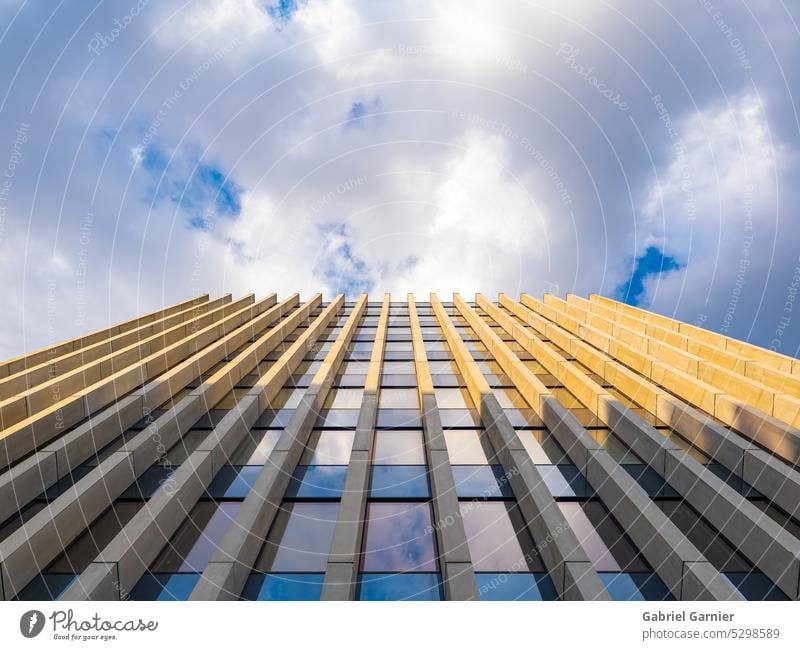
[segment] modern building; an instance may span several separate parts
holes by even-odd
[[[372,600],[431,599],[693,600],[798,599],[800,590],[800,361],[602,297],[484,298],[425,301],[336,297],[333,301],[247,297],[197,298],[0,364],[0,594],[5,599]]]

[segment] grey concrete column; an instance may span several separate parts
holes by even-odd
[[[307,390],[238,513],[191,595],[190,600],[229,600],[238,599],[271,527],[292,475],[301,457],[312,428],[353,335],[366,307],[366,297],[364,293],[357,303],[309,389]],[[337,300],[344,302],[341,294]]]
[[[728,539],[732,544],[791,598],[796,599],[800,596],[800,542],[777,523],[697,461],[665,439],[652,427],[616,400],[607,400],[601,419],[607,420],[613,431],[647,463],[654,467],[669,484]]]
[[[347,472],[345,486],[342,496],[328,560],[321,598],[323,600],[354,600],[356,592],[367,502],[374,432],[377,416],[377,393],[373,390],[365,390]]]
[[[676,599],[683,600],[742,600],[741,596],[733,587],[703,556],[655,504],[629,474],[593,439],[589,436],[574,416],[553,396],[543,399],[542,417],[552,434],[582,472],[589,483]]]
[[[446,600],[478,600],[478,595],[476,581],[456,491],[454,479],[442,427],[437,403],[434,393],[422,393],[423,425],[432,496],[433,523],[436,532]]]
[[[502,466],[517,500],[522,515],[560,596],[566,600],[610,600],[609,594],[593,567],[581,545],[547,487],[540,473],[522,444],[494,394],[489,393],[482,396],[481,419],[498,460]]]
[[[285,381],[278,368],[291,372],[336,311],[332,306],[318,317],[306,333],[276,362],[273,385],[255,387],[230,410],[219,424],[149,501],[146,509],[139,512],[99,555],[95,562],[62,596],[62,600],[95,599],[110,591],[110,580],[116,580],[113,591],[119,596],[131,590],[198,501],[220,467],[239,445],[264,409],[260,406],[261,392],[268,389],[275,395]],[[152,433],[144,439],[147,430],[126,445],[136,457],[134,465],[148,467],[148,460],[153,453],[158,453],[157,446],[166,446],[184,434],[187,429],[221,397],[220,391],[211,384],[204,384],[157,421],[169,418],[155,443]],[[260,360],[286,338],[320,301],[318,294],[313,300],[291,314],[281,325],[271,329],[229,363],[224,371],[238,378],[255,368]]]

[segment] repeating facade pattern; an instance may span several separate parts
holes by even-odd
[[[800,593],[800,361],[599,296],[487,297],[393,301],[387,293],[381,301],[287,297],[271,296],[196,298],[0,364],[0,596],[7,600],[237,600],[469,600],[726,600],[799,599]]]

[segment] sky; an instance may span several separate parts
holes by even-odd
[[[304,0],[0,0],[0,300],[0,356],[8,357],[202,293],[264,294],[371,293],[462,295],[599,293],[795,356],[800,345],[800,216],[800,124],[795,97],[800,85],[800,7],[796,2],[723,0],[516,1]]]

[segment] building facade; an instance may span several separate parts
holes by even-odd
[[[273,294],[261,299],[202,296],[0,364],[0,596],[7,600],[351,600],[630,600],[730,600],[797,599],[800,594],[800,361],[602,297],[486,297],[395,301],[387,294],[381,301],[289,297],[281,301]]]

